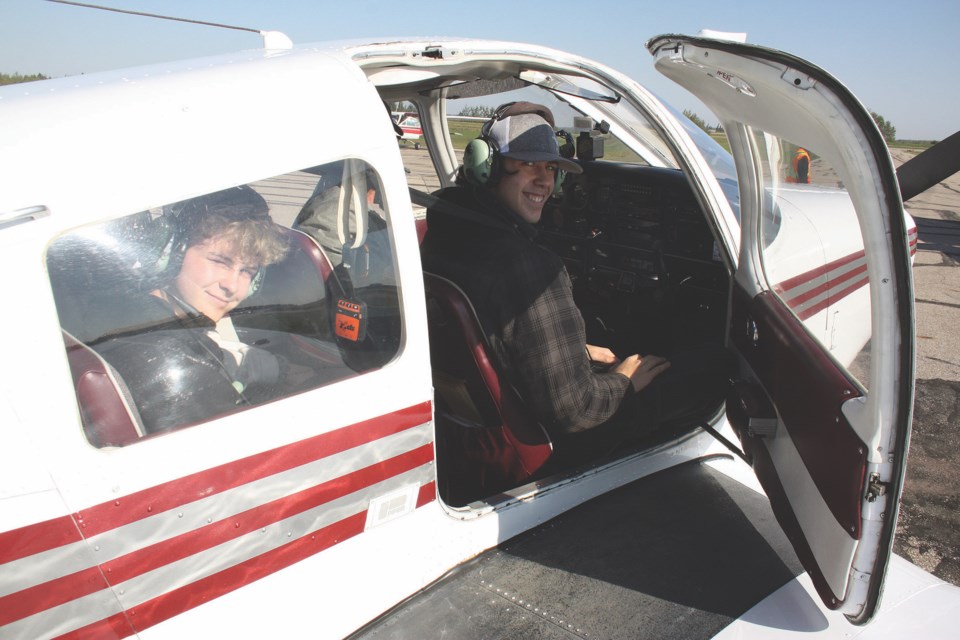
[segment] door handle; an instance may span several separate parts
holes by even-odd
[[[775,437],[779,423],[779,419],[772,403],[763,389],[757,383],[744,380],[734,380],[728,392],[727,407],[728,416],[733,427],[741,434],[757,438],[771,438]]]
[[[45,217],[50,216],[50,211],[46,206],[40,205],[24,208],[6,212],[0,214],[0,229],[11,227]]]

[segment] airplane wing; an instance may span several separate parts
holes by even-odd
[[[710,638],[752,607],[759,594],[774,592],[803,572],[786,537],[776,524],[766,498],[706,464],[691,462],[642,479],[599,498],[479,556],[351,636],[353,640],[432,637],[441,627],[450,638],[514,637],[519,638]],[[718,554],[719,540],[736,542]]]

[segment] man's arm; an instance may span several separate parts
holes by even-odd
[[[566,432],[582,431],[600,424],[612,417],[631,388],[629,376],[615,371],[596,373],[592,370],[586,348],[585,328],[582,317],[574,302],[569,278],[559,259],[548,259],[542,254],[534,253],[517,260],[515,277],[503,283],[501,290],[504,297],[503,340],[515,381],[522,396],[544,425]]]

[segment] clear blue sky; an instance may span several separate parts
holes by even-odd
[[[379,38],[387,36],[451,36],[505,39],[541,44],[589,57],[625,72],[679,108],[691,108],[713,121],[700,104],[655,72],[643,45],[648,38],[663,33],[695,34],[702,28],[747,32],[749,42],[794,53],[832,72],[869,107],[893,123],[900,138],[941,139],[960,129],[960,85],[957,68],[960,53],[960,0],[811,0],[787,2],[776,0],[658,0],[598,0],[535,2],[524,0],[463,1],[369,0],[85,0],[90,3],[255,28],[281,30],[298,43],[347,38]],[[0,72],[62,76],[258,47],[261,39],[253,34],[116,14],[34,0],[0,0]]]

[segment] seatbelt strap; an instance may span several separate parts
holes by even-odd
[[[749,465],[751,464],[742,450],[721,434],[715,429],[707,423],[700,424],[700,426],[729,450],[740,458]]]

